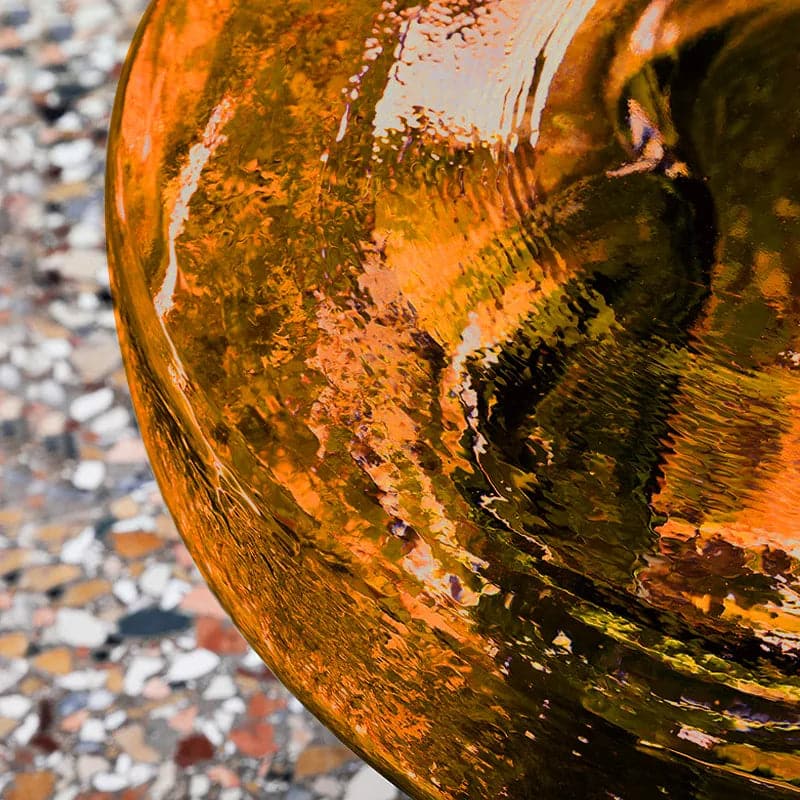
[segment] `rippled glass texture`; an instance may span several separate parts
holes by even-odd
[[[659,798],[784,798],[800,792],[800,164],[799,3],[762,0],[408,0],[156,0],[143,21],[121,80],[109,158],[108,229],[120,331],[136,408],[160,484],[195,561],[247,639],[306,704],[358,751],[417,798]]]

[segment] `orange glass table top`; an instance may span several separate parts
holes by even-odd
[[[800,791],[800,203],[798,70],[799,2],[759,0],[459,0],[422,3],[368,0],[155,0],[141,25],[122,76],[108,150],[108,239],[120,335],[138,419],[163,493],[197,565],[248,641],[304,703],[361,755],[417,798],[789,798]]]

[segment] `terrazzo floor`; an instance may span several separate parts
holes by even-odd
[[[394,787],[358,760],[303,709],[250,650],[201,580],[171,522],[152,477],[131,410],[116,337],[104,255],[103,182],[106,130],[122,60],[145,4],[140,0],[0,0],[0,794],[7,800],[183,799],[390,800],[402,797]]]

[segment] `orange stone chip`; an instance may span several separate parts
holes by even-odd
[[[112,544],[117,553],[125,558],[133,559],[145,556],[161,548],[164,544],[163,539],[154,533],[141,531],[140,532],[124,533],[113,533],[111,536]]]
[[[50,772],[32,772],[30,773],[21,773],[17,775],[11,787],[5,796],[5,800],[46,800],[51,797],[55,783],[55,775]]]

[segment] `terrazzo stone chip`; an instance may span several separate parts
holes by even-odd
[[[139,786],[152,780],[156,773],[155,767],[149,764],[136,763],[132,765],[126,774],[128,775],[130,786]]]
[[[183,767],[192,766],[201,762],[210,760],[214,754],[214,747],[211,741],[201,733],[183,738],[178,744],[174,759],[176,764]]]
[[[19,584],[19,589],[41,592],[46,592],[55,587],[68,583],[81,575],[81,571],[77,566],[64,564],[50,564],[29,568],[24,573]]]
[[[94,320],[94,316],[90,311],[81,309],[60,299],[51,303],[48,310],[51,316],[56,322],[73,331],[76,331],[90,327]]]
[[[211,779],[206,775],[200,774],[202,775],[193,775],[190,781],[189,788],[190,797],[195,798],[201,798],[207,796],[211,788]]]
[[[302,780],[322,774],[337,769],[355,758],[354,754],[348,749],[342,745],[318,745],[305,748],[300,754],[295,765],[294,774],[297,779]]]
[[[226,738],[219,726],[212,719],[200,719],[196,724],[198,731],[203,735],[216,747],[222,747],[226,743]]]
[[[117,773],[97,773],[92,780],[92,784],[98,791],[105,792],[119,792],[126,788],[130,785],[128,776]]]
[[[0,717],[16,720],[22,719],[28,712],[31,708],[33,704],[31,700],[21,695],[17,694],[0,697]]]
[[[135,582],[127,578],[116,581],[112,587],[112,591],[114,595],[123,605],[128,606],[132,605],[139,599],[139,593]]]
[[[76,489],[88,492],[97,490],[102,484],[106,475],[106,466],[102,461],[96,460],[88,460],[80,463],[73,474],[72,478],[72,482]]]
[[[98,719],[90,718],[84,722],[79,731],[79,740],[87,742],[103,742],[106,736],[105,729],[102,722]]]
[[[74,692],[85,692],[89,690],[100,688],[106,684],[108,676],[106,672],[97,670],[87,669],[69,673],[69,674],[57,677],[55,681],[55,685],[61,688]]]
[[[218,784],[223,788],[234,788],[240,786],[240,779],[232,770],[222,765],[218,765],[208,769],[207,773],[208,777],[214,784]]]
[[[274,741],[274,730],[272,726],[264,722],[248,721],[230,733],[230,738],[238,750],[245,755],[256,758],[260,758],[276,752],[277,748]]]
[[[225,700],[236,694],[237,690],[236,684],[230,676],[226,675],[216,675],[211,681],[203,693],[203,699],[210,701]]]
[[[81,395],[72,401],[69,408],[70,416],[75,420],[79,422],[85,422],[100,414],[110,408],[114,399],[114,395],[113,390],[108,387],[104,387],[93,392]]]
[[[0,636],[0,657],[7,659],[18,658],[26,653],[28,646],[28,638],[23,632],[15,632]]]
[[[79,607],[85,607],[94,600],[99,597],[107,597],[111,591],[111,584],[106,579],[93,579],[76,583],[69,587],[61,599],[62,604],[66,606]]]
[[[21,659],[14,659],[3,664],[0,670],[0,693],[4,693],[16,686],[20,680],[28,671],[28,663]]]
[[[130,424],[131,416],[127,409],[120,407],[114,407],[98,416],[90,422],[89,429],[97,436],[106,438],[114,435],[122,431]]]
[[[49,649],[35,657],[32,662],[34,667],[43,672],[54,675],[63,675],[70,671],[72,663],[72,655],[71,651],[63,647]]]
[[[13,780],[4,796],[5,800],[46,800],[51,799],[56,777],[49,771],[37,771],[35,772],[21,772],[14,776]]]
[[[120,635],[124,637],[153,637],[171,634],[187,629],[191,624],[191,617],[171,611],[164,611],[156,607],[151,607],[126,615],[120,619],[118,625]]]
[[[132,660],[125,675],[123,687],[126,694],[136,696],[142,692],[148,679],[154,676],[164,668],[165,664],[164,660],[160,658],[142,656],[138,656]]]
[[[313,781],[312,786],[313,792],[319,797],[329,800],[339,797],[341,789],[339,781],[330,776],[325,775],[317,778]]]
[[[127,715],[123,710],[119,709],[108,714],[104,720],[104,724],[107,731],[115,731],[123,725],[127,719]]]
[[[363,765],[349,783],[343,800],[394,800],[398,794],[396,787],[369,766]]]
[[[142,692],[142,697],[151,700],[163,700],[169,697],[171,693],[170,685],[166,681],[159,677],[155,677],[150,679],[146,682]]]
[[[71,361],[78,373],[86,384],[93,384],[102,380],[121,365],[121,358],[117,344],[112,335],[96,335],[87,339],[75,349]],[[80,315],[82,321],[87,316],[93,318],[91,312],[75,312],[71,312],[73,325],[68,327],[74,327],[75,317]]]
[[[134,761],[150,764],[157,764],[163,759],[163,755],[145,742],[145,733],[141,724],[131,724],[117,730],[114,734],[114,739],[124,752],[130,756]]]
[[[60,553],[60,560],[65,563],[70,564],[74,564],[85,565],[87,554],[94,549],[95,537],[95,533],[93,527],[84,527],[77,536],[67,541],[63,546]]]
[[[228,620],[228,616],[217,599],[205,584],[199,584],[192,589],[183,599],[180,605],[181,609],[199,615],[215,617],[219,619]]]
[[[77,761],[77,776],[81,784],[88,785],[95,775],[108,771],[110,765],[106,759],[95,755],[80,755]]]
[[[114,532],[111,536],[111,542],[117,553],[124,558],[131,559],[141,558],[162,548],[164,544],[163,539],[153,532],[145,531],[136,531],[134,532]]]
[[[35,713],[30,713],[25,718],[23,722],[14,732],[12,736],[15,743],[20,746],[24,746],[28,744],[36,733],[39,728],[40,720],[39,715]]]
[[[161,609],[166,610],[173,609],[178,606],[183,598],[191,589],[191,584],[183,580],[173,578],[168,583],[161,595],[159,605]]]
[[[61,608],[56,613],[55,635],[59,642],[76,647],[98,647],[104,643],[111,630],[111,625],[87,612],[79,609]]]
[[[107,709],[115,702],[116,698],[114,694],[104,689],[99,689],[91,693],[88,699],[87,706],[91,711],[101,711]]]
[[[145,594],[155,598],[160,598],[166,590],[172,571],[169,565],[162,563],[158,563],[148,566],[142,574],[139,580],[139,584],[141,591]]]
[[[165,679],[171,683],[181,683],[197,679],[207,674],[216,668],[220,662],[220,657],[208,650],[200,649],[178,655],[170,666]]]
[[[170,728],[181,734],[187,734],[193,729],[195,720],[199,711],[195,704],[189,707],[170,715],[167,721]]]

